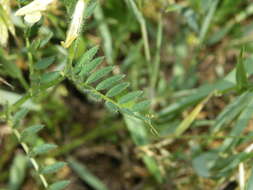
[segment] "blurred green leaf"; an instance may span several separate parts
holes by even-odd
[[[135,91],[133,92],[127,93],[127,94],[123,96],[119,99],[119,103],[122,104],[132,101],[136,99],[141,96],[142,93],[143,95],[143,91]]]
[[[113,66],[109,66],[105,67],[101,69],[100,69],[97,71],[93,73],[87,78],[86,83],[89,84],[95,82],[105,76],[110,72],[113,70]]]
[[[30,153],[32,156],[36,156],[39,155],[44,154],[56,148],[57,146],[53,144],[41,144],[43,145],[39,145],[33,148],[32,152]]]
[[[41,172],[43,174],[48,174],[56,172],[63,168],[66,164],[65,162],[57,162],[54,164],[50,165],[43,168]]]
[[[108,188],[95,176],[82,164],[81,164],[72,158],[70,158],[69,160],[68,158],[69,165],[78,175],[82,180],[96,190],[108,190]]]
[[[219,131],[224,125],[229,123],[230,122],[247,106],[249,101],[252,97],[252,93],[248,92],[246,92],[244,93],[238,97],[222,110],[222,111],[218,116],[216,119],[215,123],[212,127],[211,129],[212,133],[215,133]]]
[[[241,91],[247,89],[248,85],[247,72],[246,74],[245,68],[243,63],[243,59],[244,49],[241,49],[241,51],[240,55],[238,59],[238,62],[236,66],[236,75],[237,87],[239,91]]]
[[[23,183],[26,176],[26,170],[28,166],[28,162],[27,157],[22,154],[16,154],[14,158],[13,163],[11,164],[9,180],[9,190],[17,190],[21,189]]]
[[[61,190],[65,188],[69,185],[70,181],[64,180],[62,181],[55,182],[54,184],[53,184],[49,186],[49,190]]]
[[[149,100],[145,100],[141,102],[135,104],[132,109],[137,112],[146,110],[150,105],[150,101]]]
[[[17,127],[21,120],[24,119],[27,114],[28,114],[29,110],[26,108],[22,108],[22,109],[15,113],[15,115],[14,115],[12,120],[14,128],[15,127]]]
[[[44,73],[41,77],[40,83],[41,82],[43,84],[49,83],[56,80],[60,77],[60,72],[58,71],[54,71],[52,72]]]
[[[119,94],[125,90],[130,84],[128,82],[124,82],[119,84],[118,84],[111,88],[106,94],[106,96],[111,97],[113,97]]]
[[[110,77],[102,81],[96,86],[96,90],[102,90],[107,89],[111,87],[119,81],[125,77],[125,75],[116,75],[111,77]]]
[[[94,69],[101,64],[104,58],[103,57],[99,57],[90,62],[83,65],[81,70],[79,74],[81,76],[89,74],[89,72],[90,72]]]
[[[246,185],[245,190],[253,190],[253,167],[251,170],[251,173],[248,180],[247,181]]]
[[[136,145],[139,146],[147,145],[149,143],[149,139],[146,128],[143,123],[143,121],[134,117],[128,115],[124,115],[124,118],[126,122],[128,130],[129,130],[133,140]],[[142,157],[143,161],[151,173],[160,184],[164,179],[161,173],[157,162],[151,157],[147,155],[145,155]]]
[[[21,139],[23,139],[27,137],[28,136],[33,135],[40,131],[40,130],[44,128],[44,126],[42,125],[35,125],[31,126],[23,130],[21,134]]]
[[[35,69],[42,70],[48,68],[52,63],[53,65],[53,63],[55,60],[55,56],[51,56],[51,57],[44,58],[38,61],[34,66]]]

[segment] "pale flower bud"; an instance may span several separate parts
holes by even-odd
[[[67,36],[65,42],[62,43],[63,47],[68,48],[72,43],[78,36],[81,30],[83,21],[83,17],[84,11],[87,5],[86,4],[84,0],[78,0],[78,2],[77,2],[73,13],[72,18],[69,29],[68,28]]]
[[[34,0],[34,1],[23,7],[18,10],[17,11],[15,14],[17,16],[25,16],[24,18],[26,22],[31,23],[31,24],[35,23],[39,21],[42,15],[41,11],[46,11],[48,7],[48,5],[54,1],[55,0]]]

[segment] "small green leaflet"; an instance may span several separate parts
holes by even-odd
[[[38,61],[34,66],[34,68],[38,70],[42,70],[48,68],[52,63],[53,65],[53,63],[55,60],[55,56],[51,56],[51,57],[44,58]]]
[[[56,148],[57,146],[53,144],[41,144],[43,145],[39,145],[33,148],[32,152],[30,154],[33,156],[39,155],[49,152],[51,150]]]
[[[141,91],[133,91],[135,92],[131,92],[121,97],[118,102],[121,104],[123,104],[131,101],[136,99],[140,96],[142,96],[140,95],[144,93]]]
[[[89,84],[95,82],[105,76],[110,72],[113,70],[113,66],[107,66],[109,67],[105,67],[97,71],[89,76],[86,81],[86,84]]]
[[[31,126],[23,130],[21,134],[21,139],[23,139],[28,136],[31,135],[33,135],[40,131],[40,130],[44,128],[44,126],[42,125],[35,125]]]
[[[140,102],[134,105],[132,109],[137,112],[142,111],[143,111],[149,107],[150,103],[150,101],[149,100],[145,100],[145,101]]]
[[[40,82],[43,84],[49,83],[57,79],[60,75],[59,71],[54,71],[52,72],[44,73],[41,78]]]
[[[113,76],[106,79],[101,82],[97,85],[96,90],[102,90],[107,89],[111,87],[119,81],[123,79],[125,76],[126,75],[115,75],[117,76]]]
[[[77,63],[77,64],[74,69],[74,73],[76,73],[80,72],[80,71],[84,64],[86,64],[91,61],[96,54],[99,48],[100,47],[96,46],[90,49],[83,55],[81,57]]]
[[[64,162],[57,162],[57,163],[47,166],[44,168],[43,169],[41,172],[43,174],[55,173],[56,172],[65,166],[67,164]]]
[[[64,181],[60,181],[56,182],[49,186],[49,190],[61,190],[68,186],[70,183],[70,181],[66,180],[62,180]]]
[[[95,59],[88,63],[83,66],[81,72],[80,71],[79,76],[86,75],[93,70],[99,65],[101,64],[104,58],[105,57],[99,57]]]
[[[123,82],[125,83],[121,83],[111,88],[106,94],[106,96],[111,97],[113,97],[119,94],[125,90],[130,84],[127,82]]]
[[[24,108],[21,109],[21,110],[16,113],[13,117],[12,123],[13,121],[13,126],[14,128],[17,127],[18,123],[28,114],[28,109]]]

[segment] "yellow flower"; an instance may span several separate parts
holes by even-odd
[[[11,12],[10,7],[9,0],[0,0],[0,45],[5,46],[7,45],[9,35],[8,33],[8,29],[12,35],[15,36],[15,29],[13,24],[10,18],[11,18]]]
[[[62,43],[63,47],[68,48],[72,43],[78,36],[81,30],[82,25],[83,21],[83,14],[86,7],[87,6],[84,0],[78,0],[78,2],[77,2],[73,13],[72,18],[69,29],[68,28],[67,36],[65,42]]]
[[[24,18],[26,22],[31,23],[31,24],[35,23],[39,21],[42,15],[41,11],[46,11],[48,7],[48,5],[52,3],[55,0],[34,0],[34,1],[23,7],[18,10],[17,11],[15,14],[17,16],[25,16]]]

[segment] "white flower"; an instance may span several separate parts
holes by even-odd
[[[68,48],[72,43],[78,36],[79,32],[80,33],[83,21],[83,14],[86,7],[87,6],[84,0],[78,0],[78,2],[77,2],[73,13],[72,18],[69,29],[68,28],[67,36],[65,42],[62,43],[63,47]]]
[[[23,7],[18,10],[17,11],[15,14],[17,16],[25,16],[24,18],[26,22],[31,23],[31,24],[35,23],[39,21],[42,15],[42,13],[40,12],[47,10],[48,5],[54,1],[55,0],[34,0],[34,1]]]
[[[0,45],[5,46],[7,45],[9,35],[8,33],[8,29],[12,35],[15,36],[15,29],[11,19],[11,15],[10,4],[9,0],[0,0]]]
[[[0,45],[5,46],[7,45],[8,37],[9,36],[8,33],[8,29],[2,18],[0,16]]]

